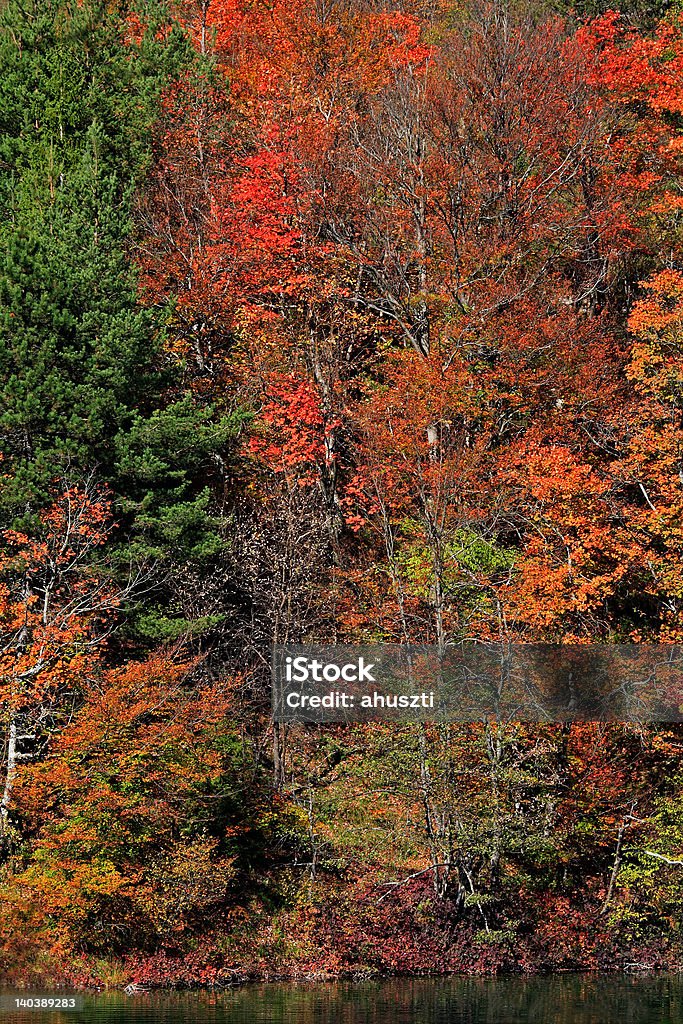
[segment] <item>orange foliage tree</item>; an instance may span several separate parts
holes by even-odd
[[[121,603],[139,584],[142,576],[134,571],[126,584],[115,581],[110,567],[98,555],[113,530],[109,498],[90,480],[81,485],[63,481],[55,487],[54,502],[40,514],[37,527],[28,533],[12,530],[4,531],[0,553],[0,621],[3,630],[0,645],[0,705],[5,733],[6,767],[0,804],[0,836],[5,847],[10,841],[10,815],[18,766],[35,758],[46,746],[52,733],[70,720],[81,688],[99,664]]]

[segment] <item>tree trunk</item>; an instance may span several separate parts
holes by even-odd
[[[9,839],[9,813],[17,768],[17,729],[16,720],[13,714],[9,726],[9,735],[7,753],[7,766],[3,794],[0,803],[0,846],[6,847]]]

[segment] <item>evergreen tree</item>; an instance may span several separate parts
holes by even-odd
[[[161,3],[150,3],[135,18],[127,5],[84,0],[11,0],[0,14],[0,322],[0,449],[4,479],[0,501],[0,526],[30,523],[47,501],[55,475],[84,476],[95,471],[117,494],[126,541],[165,562],[212,558],[220,545],[217,522],[210,513],[211,495],[205,484],[229,448],[238,420],[216,417],[210,408],[200,408],[182,385],[182,367],[165,353],[163,323],[167,311],[144,309],[138,301],[136,276],[128,254],[131,198],[150,157],[150,128],[158,112],[161,90],[192,58],[184,35],[167,20]]]

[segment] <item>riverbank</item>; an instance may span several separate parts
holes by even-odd
[[[266,912],[229,931],[217,930],[180,941],[169,940],[155,949],[123,951],[119,956],[103,956],[74,949],[55,959],[46,947],[34,950],[5,975],[4,981],[20,987],[63,986],[89,990],[124,990],[127,986],[146,991],[189,989],[223,990],[261,983],[308,983],[379,980],[389,978],[470,976],[474,977],[558,975],[572,973],[608,973],[677,972],[683,968],[683,948],[662,933],[657,940],[636,940],[607,916],[589,912],[588,907],[566,907],[562,917],[547,898],[543,905],[547,915],[531,924],[530,906],[516,928],[479,928],[477,922],[449,917],[449,908],[428,899],[408,899],[405,894],[401,902],[396,898],[347,909],[335,904],[304,907],[267,916]],[[26,935],[23,947],[28,954],[32,944]]]

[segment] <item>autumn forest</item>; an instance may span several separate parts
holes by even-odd
[[[13,984],[223,986],[249,979],[359,977],[401,974],[677,967],[683,960],[683,726],[591,723],[281,725],[271,720],[269,663],[273,643],[683,643],[683,6],[654,0],[567,4],[542,0],[6,0],[0,3],[0,978]]]

